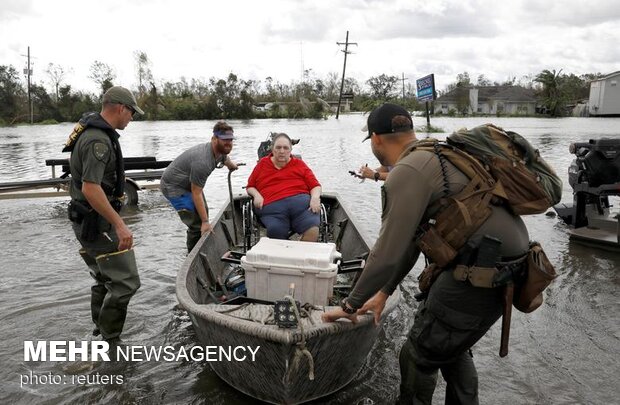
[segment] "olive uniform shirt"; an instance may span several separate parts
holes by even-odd
[[[435,201],[443,196],[445,183],[439,159],[434,153],[419,150],[412,152],[408,146],[399,159],[382,187],[382,223],[379,237],[369,255],[364,271],[348,299],[348,303],[354,308],[359,308],[379,290],[391,295],[402,280],[412,268],[419,257],[420,251],[415,244],[415,236],[418,226],[431,218],[426,209]],[[520,217],[513,214],[503,207],[492,206],[492,213],[489,219],[477,230],[472,239],[480,239],[486,234],[502,240],[500,257],[513,257],[524,253],[528,250],[529,236],[526,228]],[[450,194],[458,193],[468,184],[469,179],[445,158]]]
[[[79,137],[71,154],[70,163],[72,181],[70,187],[70,194],[73,199],[81,201],[87,201],[82,192],[81,187],[77,182],[88,182],[102,185],[107,195],[111,195],[109,191],[113,189],[116,183],[116,156],[110,138],[103,130],[91,127],[87,129]]]

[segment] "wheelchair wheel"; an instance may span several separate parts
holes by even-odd
[[[328,220],[327,210],[324,204],[321,202],[320,218],[319,231],[319,235],[318,242],[328,242],[330,238],[330,228]]]
[[[252,200],[245,202],[242,208],[243,230],[243,243],[244,251],[246,252],[259,241],[259,229],[252,206]]]

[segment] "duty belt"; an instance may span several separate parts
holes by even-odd
[[[456,265],[453,272],[453,276],[456,280],[463,281],[469,281],[474,287],[493,288],[503,286],[511,282],[517,282],[523,276],[527,258],[527,254],[525,254],[517,260],[497,262],[494,267],[485,267],[460,265]]]

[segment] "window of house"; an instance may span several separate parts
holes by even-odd
[[[442,104],[441,107],[441,109],[448,109],[448,105],[446,104]]]
[[[498,103],[497,106],[497,112],[503,112],[504,110],[504,104],[502,103]]]
[[[612,80],[610,84],[611,86],[615,86],[617,85],[617,81],[616,80]]]

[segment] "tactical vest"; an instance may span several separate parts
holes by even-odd
[[[64,146],[62,152],[72,152],[80,136],[87,129],[91,127],[103,130],[109,138],[112,144],[116,159],[115,171],[116,173],[116,181],[113,190],[104,190],[107,194],[117,198],[123,197],[124,193],[125,176],[124,171],[124,163],[119,140],[120,135],[103,119],[99,113],[91,112],[84,114],[75,126]],[[76,184],[79,189],[83,183],[73,177],[72,179]]]
[[[418,229],[417,244],[422,252],[434,263],[443,268],[452,262],[457,255],[459,251],[479,228],[490,216],[492,211],[490,205],[496,191],[496,182],[478,161],[464,152],[457,149],[453,149],[432,139],[428,139],[414,144],[409,151],[424,150],[436,154],[440,160],[444,174],[444,181],[446,181],[446,174],[443,166],[446,158],[470,179],[469,183],[457,194],[449,196],[446,182],[444,195],[428,210],[437,212],[432,218]]]

